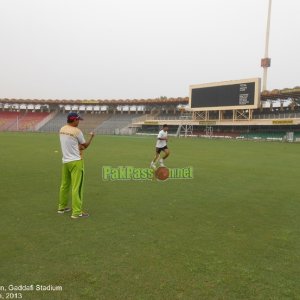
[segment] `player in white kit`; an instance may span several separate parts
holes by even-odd
[[[159,159],[159,162],[160,166],[164,166],[164,160],[169,156],[170,152],[167,145],[168,137],[168,125],[166,124],[164,124],[162,130],[158,133],[156,145],[156,153],[154,158],[150,165],[151,168],[155,168],[156,167],[155,165],[158,159]],[[164,152],[164,156],[160,158],[160,154],[162,150]]]

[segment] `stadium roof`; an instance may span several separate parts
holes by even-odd
[[[26,104],[30,103],[35,104],[62,104],[66,105],[70,104],[75,105],[136,105],[159,104],[179,104],[188,103],[188,97],[184,98],[166,98],[144,99],[130,99],[108,100],[67,100],[35,99],[10,99],[6,98],[4,99],[0,99],[0,103],[11,103],[22,104],[22,103]]]
[[[172,98],[160,97],[162,98],[146,99],[129,99],[107,100],[97,100],[91,99],[79,100],[62,100],[54,99],[56,100],[46,99],[12,99],[4,98],[0,99],[0,103],[26,104],[30,103],[35,104],[49,104],[76,105],[138,105],[157,104],[161,105],[166,104],[188,104],[189,98],[187,97]],[[286,88],[281,90],[275,89],[271,91],[263,91],[261,94],[261,100],[273,100],[277,99],[300,98],[300,87],[298,86],[294,88]]]
[[[277,89],[275,89],[271,91],[263,91],[261,94],[261,100],[276,99],[281,99],[296,98],[300,98],[300,87],[298,86],[294,88],[286,88],[281,90]]]

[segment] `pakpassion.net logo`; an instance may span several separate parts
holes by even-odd
[[[156,179],[160,180],[175,179],[193,179],[193,167],[175,168],[159,167],[154,169],[152,168],[138,168],[131,166],[120,166],[116,167],[108,166],[102,166],[102,180],[106,181],[129,180],[151,180]]]

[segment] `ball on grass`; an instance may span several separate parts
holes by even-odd
[[[167,179],[169,176],[169,169],[166,167],[160,167],[156,169],[155,173],[155,177],[160,180],[162,180],[162,181]]]

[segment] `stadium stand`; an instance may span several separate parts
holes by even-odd
[[[23,113],[19,112],[0,112],[0,117],[1,123],[0,130],[5,131],[5,130],[14,131],[34,131],[36,125],[49,115],[49,113],[45,112],[27,112]]]
[[[205,111],[191,111],[188,106],[189,98],[167,98],[119,100],[69,100],[15,99],[0,99],[0,131],[13,130],[39,131],[46,132],[57,132],[65,124],[68,111],[80,111],[85,120],[79,124],[82,131],[86,133],[92,130],[99,134],[157,134],[162,124],[167,123],[169,127],[169,132],[177,136],[222,137],[252,139],[280,139],[288,141],[292,139],[300,142],[300,86],[292,89],[265,91],[261,92],[261,101],[256,109],[221,109]],[[44,111],[47,111],[46,115],[37,116]],[[31,119],[32,114],[38,117]]]
[[[111,116],[108,114],[95,114],[88,113],[84,114],[80,114],[84,120],[80,122],[80,129],[85,133],[87,133],[94,130],[103,122],[109,118]],[[44,132],[58,132],[62,126],[66,124],[67,122],[67,113],[57,113],[55,117],[39,129],[39,131]]]
[[[18,118],[20,118],[21,114],[20,112],[6,112],[0,111],[0,131],[5,131],[7,130],[17,122]]]
[[[22,131],[34,131],[36,125],[49,115],[49,113],[45,112],[27,112],[21,116],[20,117],[17,123],[16,121],[9,129],[11,131],[17,131],[15,130]]]
[[[287,112],[271,111],[269,112],[264,112],[260,113],[256,112],[253,114],[253,118],[256,119],[278,119],[295,118],[300,118],[300,113],[296,112],[287,111]]]
[[[142,125],[137,131],[138,134],[144,134],[157,135],[158,132],[161,128],[161,126],[157,125]],[[178,128],[177,124],[176,126],[169,125],[168,128],[168,133],[174,135],[175,135]]]
[[[127,127],[131,124],[133,119],[137,118],[138,117],[134,114],[115,114],[110,116],[110,118],[106,120],[102,123],[96,128],[95,127],[95,132],[99,134],[114,134],[119,133],[119,131]]]
[[[39,127],[39,131],[44,132],[58,132],[61,127],[66,123],[67,115],[68,114],[58,113],[57,113],[54,118],[50,120],[50,121],[40,128]]]
[[[181,117],[180,113],[176,114],[172,113],[162,113],[158,115],[155,118],[155,120],[176,120],[180,119],[180,115]]]
[[[80,128],[84,133],[88,133],[92,131],[93,131],[105,121],[109,118],[110,118],[110,115],[105,113],[101,114],[92,114],[88,113],[86,114],[82,114],[83,121],[80,122]]]

